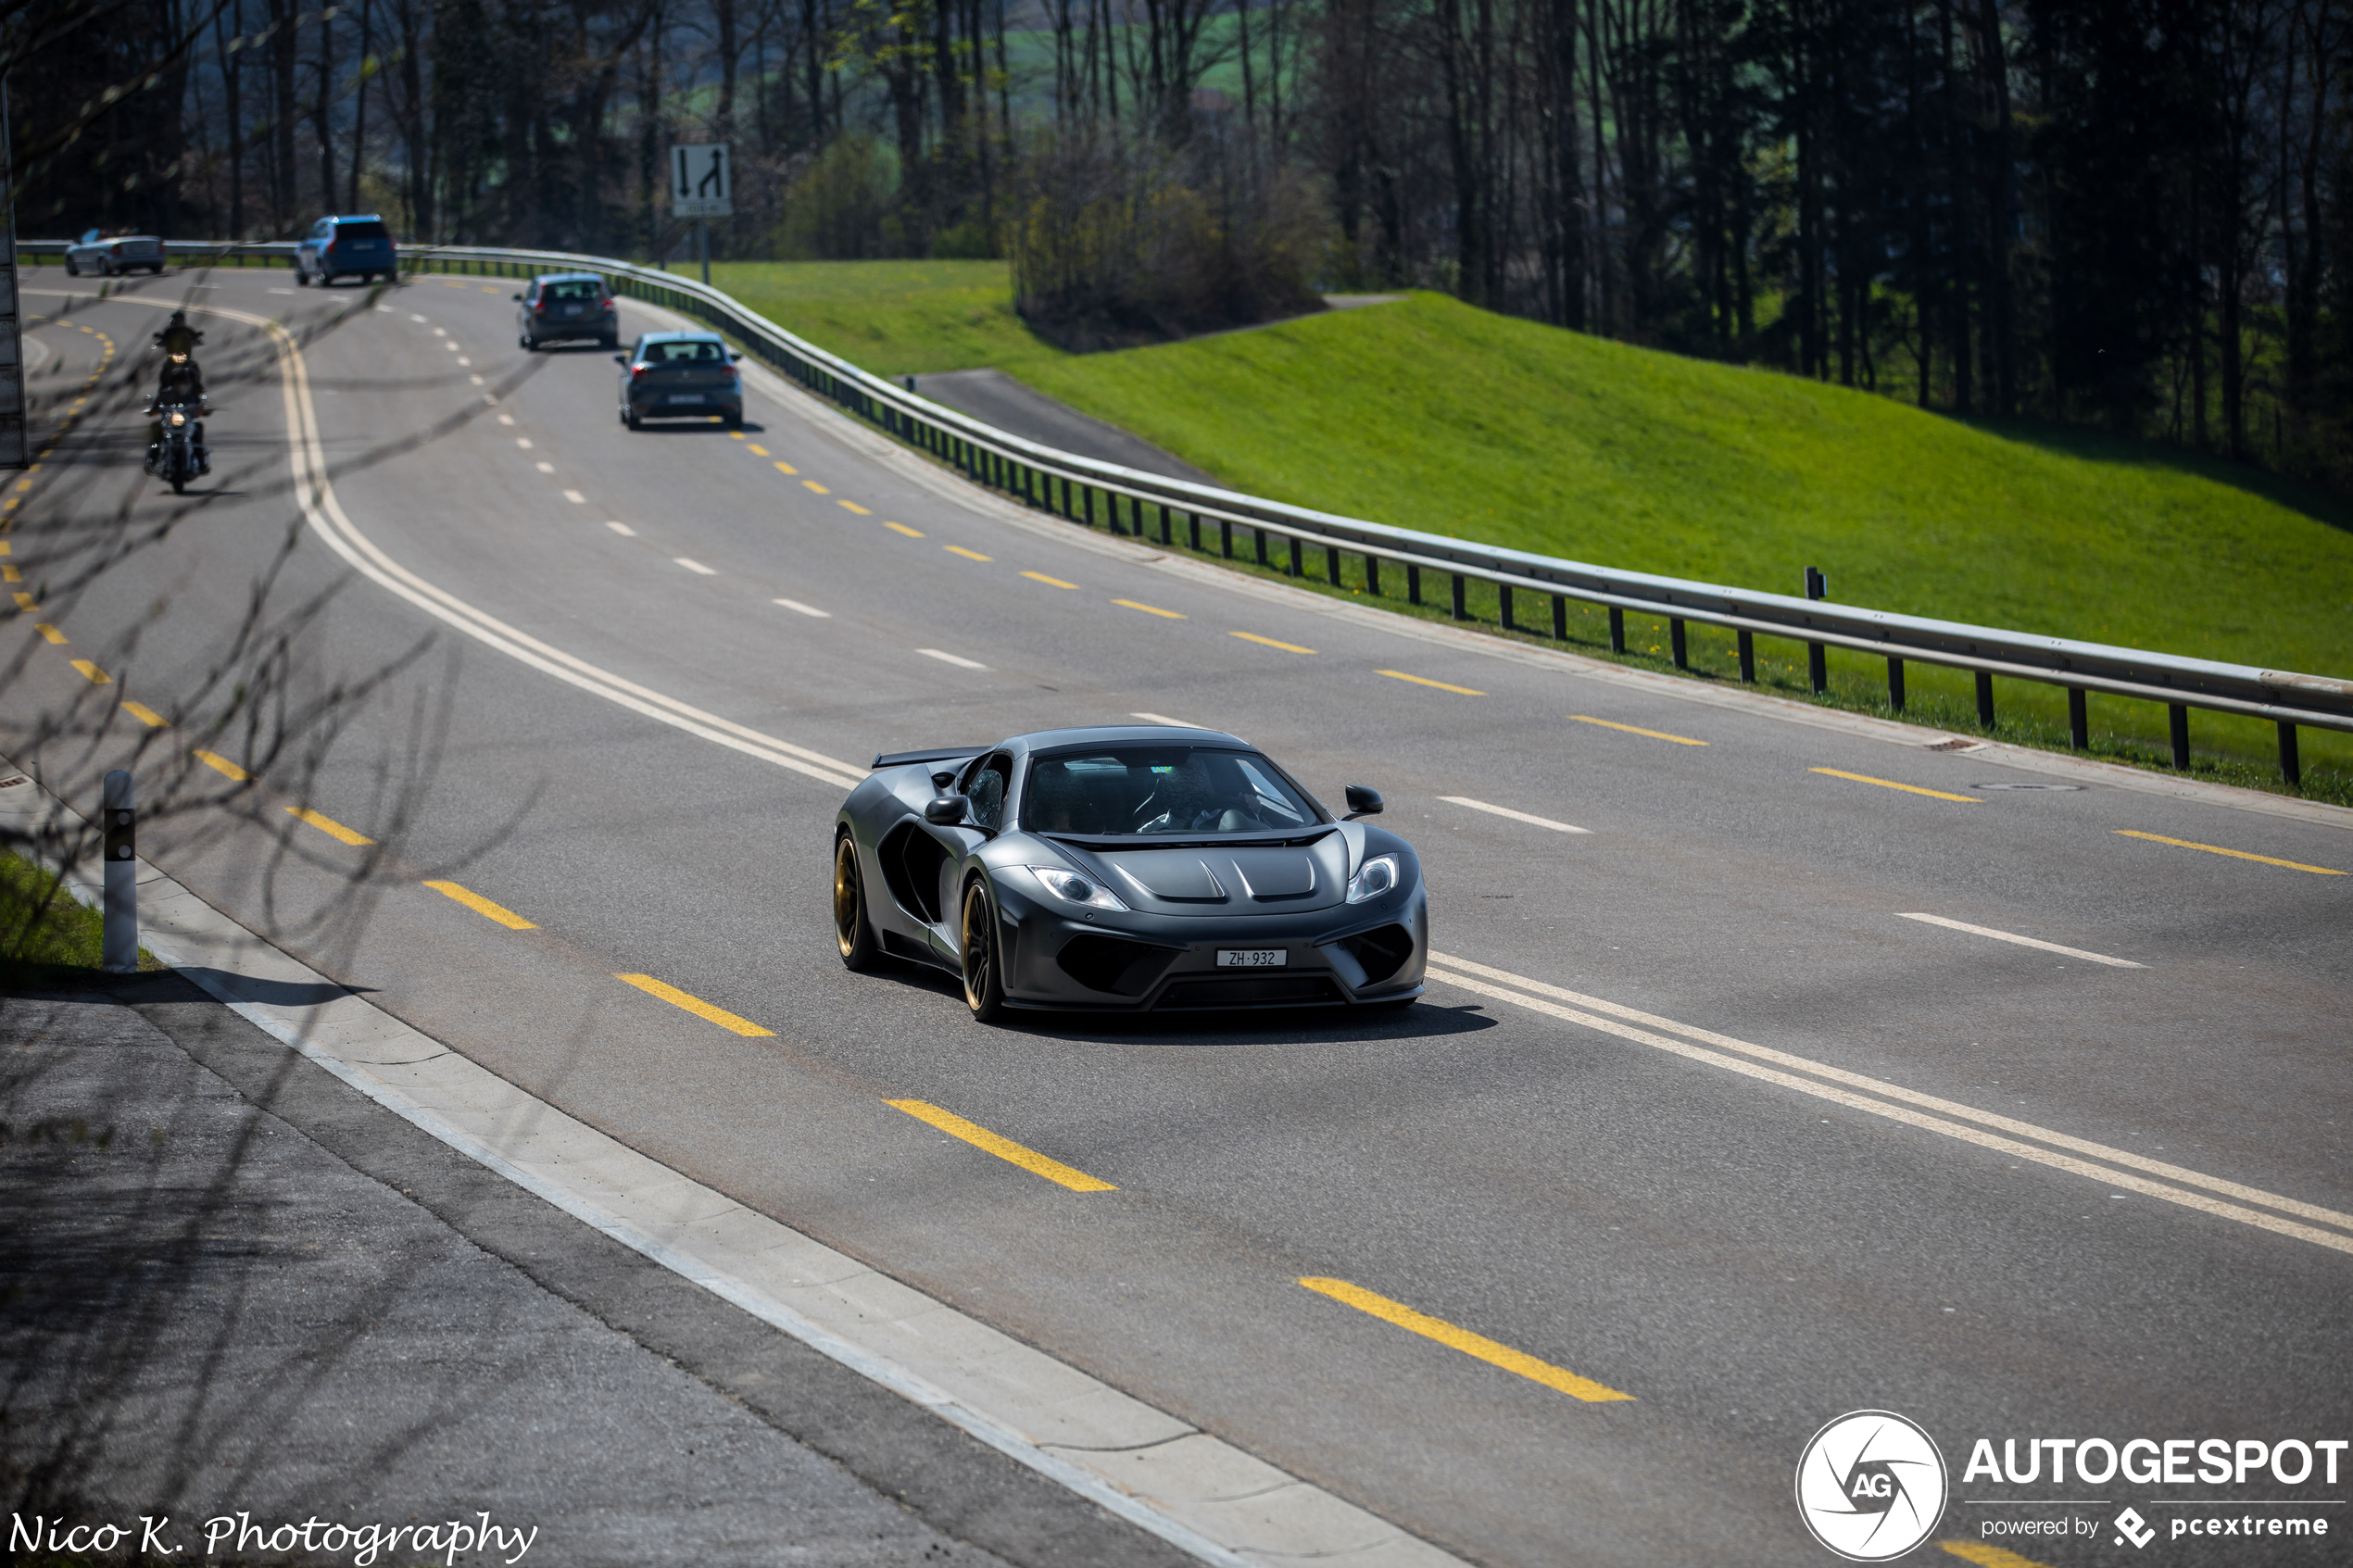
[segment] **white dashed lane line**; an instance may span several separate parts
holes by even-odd
[[[717,575],[716,571],[690,558],[673,558],[673,563],[694,573],[703,575]]]
[[[974,670],[987,670],[988,666],[963,657],[934,648],[918,648],[915,652],[960,668]]]
[[[636,531],[625,524],[617,521],[608,521],[606,526],[616,533],[625,537],[636,537]]]
[[[805,616],[822,619],[830,619],[832,613],[790,598],[778,598],[773,601],[777,605],[793,610]]]
[[[1440,797],[1441,800],[1489,814],[1568,834],[1588,834],[1592,831],[1556,821],[1464,797]]]
[[[2107,966],[2135,969],[2146,967],[2139,963],[2023,935],[1922,912],[1900,912],[1898,917],[2005,942],[2051,952]]]

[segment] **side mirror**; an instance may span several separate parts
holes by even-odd
[[[730,352],[729,357],[730,363],[740,362],[744,357],[740,352]]]
[[[523,295],[519,293],[510,295],[510,298],[516,302],[522,302]]]
[[[932,825],[944,826],[962,824],[966,821],[969,809],[969,798],[957,795],[943,795],[927,802],[925,810],[925,821]]]
[[[1345,797],[1349,810],[1347,821],[1357,817],[1379,814],[1384,810],[1383,797],[1378,791],[1368,786],[1353,784],[1346,786]]]
[[[612,357],[614,363],[625,366],[629,364],[629,357],[625,354],[617,354]]]

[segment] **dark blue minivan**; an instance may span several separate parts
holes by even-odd
[[[364,283],[381,276],[389,282],[396,277],[396,245],[384,222],[375,214],[323,217],[298,244],[295,257],[297,285],[330,284],[339,276],[357,275]]]

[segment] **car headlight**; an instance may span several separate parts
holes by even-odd
[[[170,416],[170,423],[174,427],[182,426],[186,421],[186,417],[183,413],[175,412]]]
[[[1066,902],[1085,907],[1125,911],[1129,908],[1114,894],[1085,877],[1063,868],[1027,866],[1026,870],[1053,896]]]
[[[1396,855],[1390,854],[1374,858],[1365,862],[1348,884],[1346,901],[1353,904],[1368,900],[1388,893],[1397,885],[1400,872]]]

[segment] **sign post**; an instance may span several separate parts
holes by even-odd
[[[13,219],[13,181],[0,189],[0,469],[25,469],[30,463],[28,414],[22,350],[22,324],[19,307],[18,258]],[[7,105],[5,82],[0,82],[0,180],[8,180],[13,170],[7,124]]]
[[[698,245],[702,282],[710,283],[710,250],[708,220],[733,216],[730,148],[725,144],[675,144],[671,150],[671,171],[674,218],[698,220]]]

